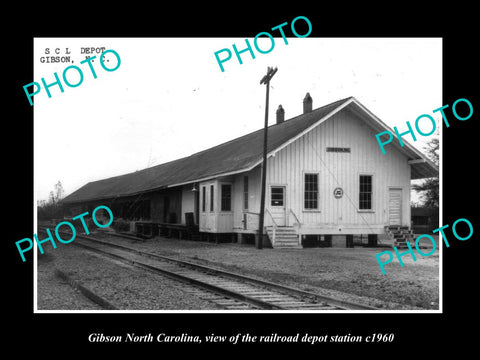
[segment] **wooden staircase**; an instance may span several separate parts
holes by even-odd
[[[408,226],[390,225],[385,227],[385,231],[388,236],[393,242],[393,246],[399,248],[406,248],[408,247],[406,243],[408,241],[413,248],[414,245],[415,235],[413,231]]]
[[[293,226],[266,226],[265,229],[273,248],[286,248],[301,249],[302,247],[299,242],[299,238]]]

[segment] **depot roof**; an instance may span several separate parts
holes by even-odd
[[[263,152],[263,128],[259,130],[189,156],[134,172],[101,180],[90,182],[63,199],[62,203],[72,203],[135,195],[141,193],[206,180],[212,178],[249,171],[261,163]],[[342,99],[287,120],[281,123],[269,126],[268,131],[268,156],[272,155],[328,119],[336,113],[347,107],[363,120],[377,132],[388,130],[394,132],[353,97]],[[407,156],[411,165],[411,179],[417,179],[438,176],[438,168],[420,152],[404,141],[406,146],[402,147],[394,142],[388,145],[395,147]]]

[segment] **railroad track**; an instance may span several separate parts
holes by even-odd
[[[69,276],[68,274],[61,270],[57,268],[55,268],[54,272],[56,276],[64,281],[69,284],[71,288],[78,291],[84,297],[106,310],[116,310],[119,309],[108,301],[97,294]]]
[[[139,250],[134,248],[97,239],[91,235],[85,236],[78,234],[73,244],[83,248],[148,271],[168,277],[187,284],[191,287],[189,291],[203,298],[213,302],[222,308],[232,310],[264,309],[269,310],[302,310],[306,311],[319,310],[376,310],[376,308],[344,301],[261,280],[219,269],[169,257]]]

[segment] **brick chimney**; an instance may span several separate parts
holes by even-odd
[[[284,122],[285,116],[285,112],[282,106],[283,105],[279,105],[279,106],[276,112],[276,123],[279,124],[283,122]]]
[[[313,101],[308,91],[303,101],[303,112],[304,114],[312,111],[312,101]]]

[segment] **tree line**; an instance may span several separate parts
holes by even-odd
[[[54,186],[54,190],[50,191],[48,200],[37,200],[37,216],[38,220],[42,220],[59,219],[63,218],[63,210],[62,205],[60,202],[64,196],[64,190],[62,185],[59,180]]]

